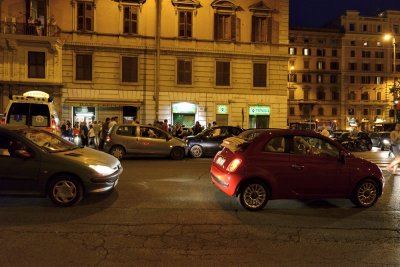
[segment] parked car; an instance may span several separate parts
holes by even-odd
[[[52,202],[59,206],[70,206],[80,201],[84,194],[110,191],[116,186],[123,169],[119,161],[115,158],[105,153],[89,148],[80,148],[58,136],[42,129],[24,126],[2,125],[0,129],[0,195],[12,195],[16,194],[49,197]]]
[[[383,193],[384,177],[377,164],[356,157],[336,142],[313,131],[282,129],[271,129],[250,140],[244,139],[238,136],[225,139],[223,143],[223,150],[217,153],[212,163],[211,170],[211,180],[217,187],[229,196],[237,196],[242,206],[246,209],[254,211],[263,209],[269,199],[310,199],[333,198],[348,198],[356,205],[360,207],[371,207]]]
[[[214,156],[221,148],[220,146],[223,140],[226,138],[240,134],[244,130],[240,128],[232,126],[217,126],[205,130],[198,134],[194,136],[190,136],[186,138],[188,149],[190,156],[195,157],[193,158],[198,158],[206,156]]]
[[[372,144],[371,138],[369,137],[368,133],[364,132],[359,132],[355,134],[350,132],[344,132],[334,140],[336,141],[343,145],[347,149],[351,151],[369,151],[371,150],[373,145]]]
[[[370,135],[371,141],[373,146],[376,147],[380,148],[382,151],[385,150],[389,150],[391,145],[390,138],[390,132],[371,132]]]
[[[104,150],[119,159],[121,159],[128,155],[135,156],[161,156],[170,157],[175,160],[180,160],[184,158],[186,153],[186,142],[174,137],[170,134],[156,127],[148,125],[118,124],[110,129],[104,145]]]

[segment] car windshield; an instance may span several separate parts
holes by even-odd
[[[71,150],[78,148],[75,144],[69,142],[58,136],[45,131],[34,129],[24,129],[16,131],[26,138],[38,146],[45,150],[49,152],[59,152]]]

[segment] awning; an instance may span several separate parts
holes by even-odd
[[[77,106],[101,106],[106,107],[127,106],[139,106],[143,104],[143,102],[138,100],[131,100],[133,101],[125,100],[120,100],[100,99],[64,99],[66,100],[62,103],[66,105]]]

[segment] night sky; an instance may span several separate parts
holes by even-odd
[[[290,27],[320,27],[344,14],[346,10],[356,10],[360,11],[360,15],[372,16],[376,15],[380,11],[391,9],[400,11],[400,0],[290,0]]]

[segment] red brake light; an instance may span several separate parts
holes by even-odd
[[[108,135],[107,134],[106,141],[107,142],[111,142],[111,137]]]
[[[230,163],[226,169],[227,171],[232,172],[236,171],[239,166],[241,165],[242,161],[241,159],[237,158],[234,159],[234,160],[230,162]]]

